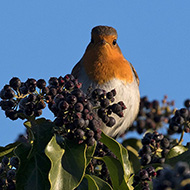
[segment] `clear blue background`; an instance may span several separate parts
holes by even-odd
[[[119,36],[118,42],[125,57],[132,62],[138,73],[140,78],[140,86],[141,96],[148,95],[150,100],[156,99],[161,100],[163,95],[167,94],[170,100],[174,99],[178,108],[183,107],[183,102],[186,98],[190,98],[190,74],[190,4],[190,0],[124,0],[126,1],[100,0],[93,1],[87,0],[42,0],[36,1],[22,0],[2,0],[0,3],[0,89],[15,75],[24,81],[31,77],[36,79],[43,78],[47,80],[52,76],[57,76],[64,75],[71,72],[72,67],[77,63],[82,56],[89,41],[91,28],[97,25],[108,25],[116,28]],[[12,121],[4,117],[4,112],[0,109],[0,146],[3,146],[15,140],[19,133],[23,133],[24,129],[22,120]],[[44,111],[44,116],[51,119],[53,118],[52,114],[48,111]],[[187,141],[190,135],[186,135]]]

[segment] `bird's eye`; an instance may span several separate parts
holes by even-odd
[[[91,38],[91,43],[94,43],[94,40],[95,39]]]
[[[115,38],[112,43],[114,44],[112,45],[116,45],[117,41]]]

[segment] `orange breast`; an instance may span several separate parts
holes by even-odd
[[[90,78],[92,80],[93,80],[99,84],[102,84],[109,81],[114,78],[116,78],[122,80],[127,83],[129,83],[133,82],[133,75],[132,70],[129,63],[123,56],[120,50],[110,48],[106,46],[102,48],[98,48],[90,50],[87,49],[82,59],[82,63],[84,66],[86,72]]]

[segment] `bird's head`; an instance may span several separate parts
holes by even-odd
[[[96,50],[97,51],[101,51],[103,53],[109,52],[110,54],[112,51],[116,52],[121,53],[120,49],[117,43],[117,32],[113,27],[105,26],[97,26],[93,28],[91,32],[91,40],[87,48],[88,51],[92,51]]]
[[[82,63],[89,78],[99,84],[102,84],[111,80],[115,78],[120,79],[126,82],[131,83],[133,80],[133,75],[132,70],[130,64],[124,57],[117,43],[117,32],[113,27],[105,26],[97,26],[92,29],[91,36],[91,41],[88,46],[81,60]]]

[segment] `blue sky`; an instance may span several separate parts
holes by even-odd
[[[156,99],[161,100],[163,95],[167,94],[169,98],[176,101],[176,107],[181,108],[185,99],[190,97],[189,75],[190,67],[190,5],[190,0],[167,0],[163,1],[157,0],[152,1],[144,0],[124,0],[126,1],[100,0],[93,1],[87,0],[73,0],[65,1],[61,0],[53,1],[48,0],[32,1],[22,0],[13,1],[0,1],[0,89],[14,76],[18,76],[23,82],[28,78],[43,78],[47,80],[52,76],[58,76],[70,73],[72,68],[81,58],[90,39],[90,32],[92,28],[97,25],[106,25],[115,27],[118,32],[118,43],[125,57],[133,64],[139,75],[141,96],[148,95],[150,100]],[[0,109],[0,147],[14,141],[18,134],[24,132],[23,121],[11,121],[4,116],[4,112]],[[51,113],[45,111],[44,116],[51,119],[53,118]],[[188,134],[185,139],[189,138]]]

